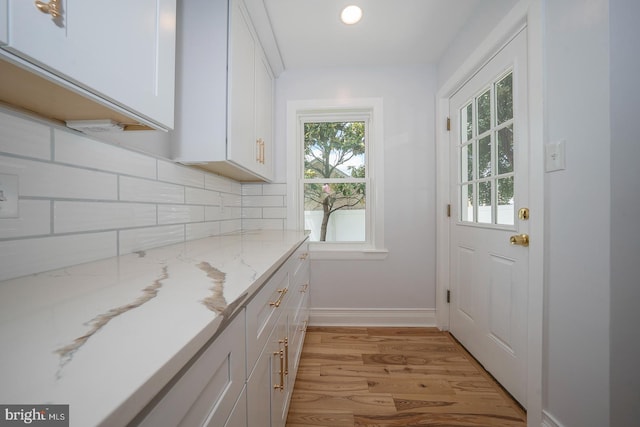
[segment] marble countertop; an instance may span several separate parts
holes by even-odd
[[[256,292],[282,263],[307,238],[303,231],[252,231],[197,240],[0,282],[0,404],[70,404],[70,426],[126,425],[146,404],[218,330],[222,322]]]

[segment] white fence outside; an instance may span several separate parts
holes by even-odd
[[[327,230],[326,241],[341,242],[364,242],[366,237],[365,228],[365,209],[358,210],[339,210],[334,212],[330,215]],[[305,211],[305,229],[311,230],[310,241],[320,241],[320,232],[323,216],[323,211],[315,210],[317,211]]]

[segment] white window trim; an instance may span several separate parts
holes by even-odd
[[[287,229],[300,229],[304,228],[303,215],[303,206],[301,201],[302,187],[302,147],[299,143],[299,124],[304,116],[333,113],[364,113],[370,116],[368,155],[368,172],[371,184],[367,194],[368,200],[371,204],[370,233],[370,241],[361,243],[343,243],[311,242],[310,249],[312,259],[360,259],[365,260],[386,258],[388,251],[384,245],[384,164],[383,103],[382,98],[362,98],[346,100],[288,100],[286,122],[287,142]]]

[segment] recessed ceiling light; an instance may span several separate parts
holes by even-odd
[[[359,22],[362,16],[362,11],[360,7],[353,5],[351,5],[344,8],[341,14],[341,20],[346,24],[351,25]]]

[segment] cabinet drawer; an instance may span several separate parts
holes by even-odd
[[[291,264],[289,268],[292,273],[294,278],[293,280],[296,284],[299,280],[300,276],[308,275],[309,261],[310,263],[309,256],[308,244],[309,243],[305,242],[297,249],[290,259]]]
[[[263,287],[249,303],[246,308],[247,336],[247,374],[251,373],[260,353],[264,347],[270,334],[280,315],[286,307],[289,299],[289,275],[287,269],[281,267]]]
[[[245,380],[245,317],[243,313],[239,313],[234,319],[177,381],[142,422],[140,426],[159,427],[223,425],[232,412],[235,403],[243,388]]]

